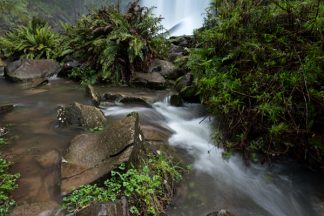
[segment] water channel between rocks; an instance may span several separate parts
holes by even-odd
[[[101,107],[107,118],[116,118],[124,116],[130,112],[135,111],[140,113],[140,119],[143,128],[164,131],[167,135],[170,131],[169,143],[187,164],[192,164],[193,170],[184,179],[178,189],[174,200],[167,210],[167,215],[200,216],[224,207],[237,215],[286,216],[324,215],[324,179],[320,173],[315,173],[298,166],[287,163],[279,165],[266,166],[256,165],[245,166],[239,156],[234,156],[228,160],[222,160],[222,149],[216,147],[211,138],[212,132],[211,124],[214,120],[207,116],[202,106],[197,104],[186,104],[182,107],[173,107],[166,100],[153,103],[151,107],[118,105],[108,105]],[[51,203],[55,206],[59,204],[61,199],[59,186],[50,182],[60,177],[56,161],[61,159],[57,156],[65,150],[74,136],[82,131],[77,128],[58,128],[56,120],[56,106],[61,105],[66,105],[75,101],[86,104],[90,104],[90,100],[85,96],[84,91],[79,85],[68,81],[60,80],[52,80],[50,84],[39,89],[23,90],[19,85],[6,82],[0,78],[0,103],[12,103],[16,105],[14,111],[0,118],[0,125],[9,125],[11,138],[10,145],[5,146],[1,149],[7,157],[15,162],[14,171],[20,172],[22,176],[19,182],[19,187],[13,194],[18,204],[29,203]]]

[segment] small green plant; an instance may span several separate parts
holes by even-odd
[[[99,127],[90,128],[89,131],[94,133],[95,132],[99,132],[103,130],[104,128],[101,126],[97,126]]]
[[[103,202],[114,201],[122,196],[126,196],[131,207],[129,212],[133,215],[158,215],[162,212],[170,197],[173,193],[174,183],[179,181],[181,177],[178,166],[174,166],[167,158],[161,154],[154,156],[151,155],[147,161],[143,162],[142,166],[138,168],[132,167],[127,169],[124,163],[117,169],[111,172],[111,177],[104,182],[104,186],[100,187],[96,185],[86,185],[74,191],[63,199],[65,208],[71,213],[79,210],[94,202]]]
[[[0,215],[7,215],[10,209],[15,205],[15,201],[9,195],[11,191],[18,187],[17,182],[16,184],[18,177],[19,179],[19,174],[9,174],[9,169],[11,165],[11,163],[4,159],[0,156]]]
[[[64,50],[63,41],[60,35],[52,30],[50,26],[46,23],[34,17],[26,26],[20,26],[15,28],[11,31],[0,37],[0,55],[1,55],[7,58],[18,58],[39,59],[43,58],[48,59],[54,59],[62,55]]]
[[[6,145],[7,144],[7,140],[4,138],[0,138],[0,147],[2,145]]]

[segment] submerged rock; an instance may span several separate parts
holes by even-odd
[[[62,163],[62,184],[61,188],[63,193],[71,192],[73,189],[85,184],[91,183],[107,174],[122,163],[130,162],[135,164],[138,160],[138,157],[143,149],[143,142],[144,138],[139,125],[139,118],[137,113],[133,113],[118,121],[115,121],[107,125],[103,131],[96,133],[79,135],[73,139],[69,148],[64,156],[64,163]]]
[[[5,68],[5,77],[10,80],[12,81],[19,82],[23,82],[38,81],[36,82],[41,83],[43,82],[48,78],[58,73],[61,69],[60,64],[53,60],[31,60],[23,59],[25,60],[20,60],[9,63]]]
[[[86,129],[90,129],[98,127],[102,127],[105,123],[106,119],[102,111],[99,109],[93,106],[85,105],[74,102],[74,103],[66,107],[59,107],[57,113],[57,117],[61,126],[78,126],[82,127]]]
[[[76,212],[76,216],[129,216],[129,211],[127,199],[123,196],[121,199],[114,202],[104,203],[95,203],[83,209],[77,213]]]

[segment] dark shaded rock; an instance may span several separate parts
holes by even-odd
[[[5,77],[10,80],[12,81],[19,82],[27,82],[35,80],[38,80],[38,82],[42,82],[39,80],[45,80],[50,77],[58,73],[61,69],[60,64],[53,60],[29,60],[25,59],[23,60],[19,60],[8,64],[5,68]]]
[[[102,177],[122,163],[129,162],[136,164],[143,148],[143,142],[144,138],[139,125],[139,118],[137,113],[133,113],[120,120],[111,122],[104,130],[98,133],[88,134],[83,134],[79,135],[73,139],[69,148],[64,156],[65,161],[62,164],[62,192],[69,192],[82,185],[90,183]]]
[[[4,76],[4,71],[5,67],[1,66],[0,67],[0,76]]]
[[[14,105],[10,104],[5,104],[7,105],[0,105],[0,115],[6,113],[7,113],[13,110],[14,109]]]
[[[101,203],[95,203],[83,209],[77,213],[76,212],[76,216],[129,216],[129,211],[127,199],[124,197],[120,198],[122,199],[115,201],[117,202]]]
[[[83,105],[76,102],[74,102],[74,103],[66,107],[59,107],[58,110],[57,118],[61,126],[80,126],[87,129],[90,129],[98,127],[102,127],[105,123],[106,119],[102,111],[99,109],[95,107],[87,105]]]
[[[235,216],[233,214],[228,211],[224,209],[222,209],[216,212],[213,212],[206,215],[207,216]]]
[[[67,77],[71,70],[74,70],[72,69],[77,68],[81,66],[82,64],[78,61],[74,59],[70,58],[68,58],[63,60],[64,63],[62,69],[58,74],[59,77]]]
[[[182,97],[178,94],[174,94],[170,96],[170,103],[173,107],[174,106],[178,107],[183,105],[183,101]]]
[[[117,101],[124,104],[125,104],[143,105],[144,106],[150,107],[150,106],[146,101],[141,98],[135,97],[122,97]]]
[[[151,64],[149,68],[149,74],[152,73],[157,72],[161,74],[164,78],[169,79],[175,79],[179,77],[179,75],[177,69],[174,64],[168,61],[157,59],[155,59]]]
[[[168,57],[170,61],[174,63],[177,59],[178,58],[189,54],[189,53],[185,47],[179,46],[172,44],[170,49],[169,50],[169,55]]]
[[[171,137],[172,133],[171,131],[165,128],[155,125],[142,125],[141,128],[143,132],[146,142],[147,141],[151,143],[164,143],[164,144],[168,143],[168,139]]]
[[[97,106],[100,104],[101,98],[100,100],[100,95],[98,95],[95,91],[93,86],[89,85],[87,85],[86,90],[87,93],[90,97],[91,98],[94,105]]]
[[[194,41],[194,37],[192,36],[186,35],[184,36],[178,36],[170,37],[169,41],[173,44],[179,46],[186,47],[190,47],[188,48],[192,47]]]
[[[185,101],[194,102],[199,102],[200,100],[198,93],[197,95],[198,90],[194,83],[193,82],[193,77],[191,73],[187,73],[186,75],[181,77],[176,81],[175,88],[179,93],[179,94]]]
[[[157,72],[147,73],[143,73],[137,72],[133,74],[132,80],[132,84],[134,84],[138,86],[156,89],[161,89],[166,87],[166,82],[165,78],[159,73]]]

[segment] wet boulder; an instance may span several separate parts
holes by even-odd
[[[166,87],[166,81],[164,77],[159,73],[157,72],[147,73],[135,72],[133,75],[132,80],[132,84],[135,84],[133,85],[144,87],[156,89],[162,89]]]
[[[170,95],[170,90],[154,90],[145,88],[125,87],[101,86],[88,86],[87,91],[94,103],[98,101],[102,104],[106,103],[106,102],[114,104],[114,103],[133,104],[139,105],[150,106],[152,103],[163,100],[166,97]]]
[[[183,105],[183,101],[182,97],[178,94],[174,94],[170,96],[170,105],[178,107]]]
[[[198,90],[193,81],[193,77],[191,73],[187,73],[187,74],[177,79],[176,83],[175,84],[175,88],[179,93],[179,94],[185,101],[194,102],[199,102],[199,98],[198,93],[197,95]]]
[[[59,63],[53,60],[44,60],[46,59],[38,60],[34,60],[22,59],[24,60],[19,60],[9,63],[5,68],[5,77],[9,80],[17,82],[23,82],[38,81],[36,82],[41,83],[43,82],[48,78],[52,76],[57,74],[61,69]]]
[[[129,216],[129,211],[127,199],[123,196],[121,199],[114,202],[104,203],[96,203],[92,204],[89,206],[76,213],[76,216]]]
[[[157,59],[155,59],[151,64],[149,68],[149,74],[155,72],[159,73],[166,79],[175,79],[179,77],[178,71],[175,65],[172,63],[168,61]]]
[[[189,53],[185,47],[180,46],[172,44],[169,50],[168,57],[170,61],[174,63],[177,59],[177,58],[188,55]]]
[[[63,158],[64,158],[62,165],[62,183],[61,188],[63,193],[71,192],[73,189],[85,184],[93,182],[102,177],[121,164],[127,162],[135,164],[138,162],[138,158],[143,150],[143,142],[144,138],[139,125],[139,118],[137,113],[132,113],[120,120],[116,120],[109,123],[103,131],[96,133],[88,133],[79,135],[73,139]]]
[[[0,115],[10,112],[14,109],[14,105],[12,104],[3,104],[5,105],[0,105]]]
[[[93,86],[91,85],[87,85],[86,90],[87,95],[89,95],[91,99],[93,104],[96,106],[98,106],[100,103],[101,99],[100,95],[97,94]]]
[[[82,127],[86,129],[89,129],[101,127],[105,124],[106,120],[105,116],[101,110],[93,106],[85,105],[75,102],[74,103],[66,107],[59,107],[57,113],[57,118],[59,122],[60,126],[71,126]]]

